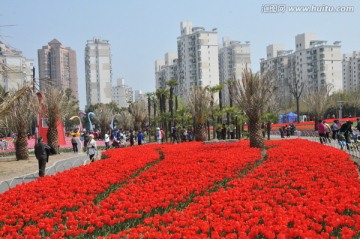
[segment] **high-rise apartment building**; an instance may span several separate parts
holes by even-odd
[[[219,71],[218,52],[217,33],[215,28],[211,31],[207,31],[202,27],[192,27],[192,22],[181,22],[180,25],[181,35],[177,38],[178,58],[178,87],[174,88],[176,92],[181,98],[185,98],[191,87],[198,86],[202,87],[211,86],[219,85]]]
[[[261,73],[263,73],[270,70],[275,72],[275,81],[280,91],[279,94],[284,100],[288,100],[290,88],[289,86],[292,82],[297,81],[304,83],[305,89],[311,89],[316,91],[329,84],[333,86],[333,91],[335,91],[343,89],[341,57],[341,46],[339,41],[336,41],[332,44],[327,44],[327,41],[319,40],[316,39],[316,35],[311,33],[305,33],[295,36],[295,51],[289,50],[284,50],[281,45],[271,45],[267,47],[267,59],[261,59],[260,66]]]
[[[135,90],[134,93],[134,101],[136,102],[141,101],[145,101],[147,102],[146,94],[142,93],[142,91],[140,90]]]
[[[7,91],[12,90],[12,89],[16,90],[23,85],[29,83],[33,83],[34,73],[34,60],[24,57],[21,51],[19,51],[0,41],[0,83],[3,88]]]
[[[260,73],[263,73],[267,71],[271,71],[274,72],[274,76],[277,88],[277,96],[284,101],[288,101],[291,99],[292,95],[291,96],[289,81],[290,83],[292,78],[293,80],[295,62],[294,64],[295,58],[293,54],[292,55],[293,50],[285,50],[284,46],[277,44],[273,44],[266,47],[267,55],[267,60],[261,59]]]
[[[349,91],[354,91],[360,88],[360,51],[354,51],[351,53],[345,54],[343,55],[342,66],[342,70],[343,80],[344,90]]]
[[[55,87],[61,89],[71,89],[74,97],[78,100],[78,84],[77,71],[76,52],[69,47],[64,46],[56,39],[51,40],[47,46],[43,46],[42,49],[38,50],[39,77],[40,91],[48,87]]]
[[[242,74],[246,68],[251,69],[250,48],[250,42],[241,43],[240,41],[231,41],[229,37],[225,37],[223,40],[223,44],[221,48],[219,48],[219,83],[223,85],[222,94],[222,103],[228,105],[229,105],[229,90],[228,86],[230,82],[228,81],[238,80],[242,80]]]
[[[156,89],[162,88],[166,88],[167,86],[167,82],[171,80],[177,80],[178,76],[178,73],[177,68],[178,70],[177,61],[177,54],[172,52],[169,52],[165,54],[165,60],[159,60],[155,61],[155,73],[156,85]]]
[[[93,40],[88,40],[85,49],[85,65],[86,87],[86,92],[87,106],[99,103],[110,103],[112,100],[112,75],[111,58],[111,54],[110,45],[108,40],[102,40],[98,38],[94,38]]]
[[[119,108],[127,108],[131,102],[132,103],[134,101],[133,92],[132,88],[126,85],[123,78],[119,78],[118,80],[117,78],[117,85],[112,87],[112,101],[116,103]]]

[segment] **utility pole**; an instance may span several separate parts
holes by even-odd
[[[35,68],[34,66],[32,70],[33,72],[33,91],[34,93],[36,89],[35,88]]]

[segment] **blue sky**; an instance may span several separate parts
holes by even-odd
[[[135,90],[141,90],[145,93],[155,91],[154,60],[163,59],[166,52],[176,52],[177,48],[176,41],[180,33],[180,21],[191,21],[194,26],[200,26],[210,30],[217,28],[219,45],[222,41],[222,37],[229,36],[232,40],[243,41],[251,41],[251,51],[252,69],[258,72],[260,59],[266,56],[266,46],[273,43],[283,44],[286,49],[294,49],[295,35],[307,32],[312,32],[317,34],[319,40],[327,40],[329,44],[337,40],[342,41],[342,53],[348,53],[360,49],[360,1],[339,1],[332,0],[296,1],[259,0],[249,1],[231,0],[133,0],[129,1],[119,0],[64,0],[60,1],[48,0],[2,0],[0,6],[0,40],[23,52],[24,56],[34,60],[37,69],[37,50],[56,37],[63,45],[68,46],[76,51],[77,56],[80,102],[80,107],[85,108],[85,85],[84,52],[86,42],[94,37],[99,37],[110,42],[112,54],[113,81],[121,77],[125,78],[125,83]],[[354,6],[354,12],[336,12],[289,12],[289,6]],[[261,9],[268,9],[270,3],[285,6],[285,11],[281,13],[264,13]],[[7,27],[3,25],[16,25]]]

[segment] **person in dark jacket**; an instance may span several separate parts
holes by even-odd
[[[224,140],[226,139],[226,134],[227,130],[225,125],[223,122],[221,130],[221,139]]]
[[[346,146],[348,150],[350,150],[350,146],[349,146],[351,142],[350,139],[350,134],[352,134],[353,133],[352,128],[352,121],[348,121],[350,120],[346,121],[347,122],[341,125],[343,126],[341,126],[339,131],[339,135],[344,137],[346,142]]]
[[[43,142],[43,138],[41,137],[38,138],[38,142],[35,146],[35,155],[38,161],[39,169],[39,177],[44,177],[45,175],[45,171],[47,160],[48,162],[49,153],[51,149],[51,147]]]
[[[135,138],[135,134],[133,130],[131,130],[130,137],[130,146],[134,146]]]

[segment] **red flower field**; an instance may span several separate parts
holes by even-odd
[[[73,169],[18,186],[0,195],[0,238],[269,238],[360,238],[360,182],[357,167],[345,152],[307,140],[267,141],[267,154],[262,160],[260,150],[249,148],[249,141],[213,144],[191,143],[155,145],[148,145],[109,150],[104,153],[107,158],[88,165]]]

